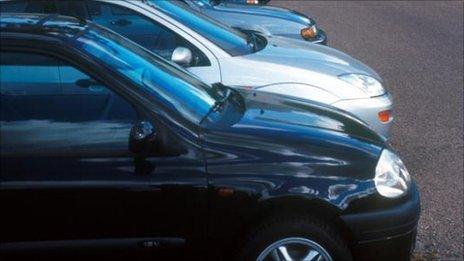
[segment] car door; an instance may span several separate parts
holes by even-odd
[[[1,130],[0,134],[1,170],[0,190],[2,221],[0,225],[2,250],[17,249],[18,244],[28,249],[35,249],[63,247],[78,248],[84,247],[151,248],[155,251],[161,249],[182,247],[188,239],[201,236],[204,229],[203,218],[207,207],[205,167],[199,149],[189,143],[184,144],[188,149],[169,154],[140,154],[130,149],[135,126],[151,126],[171,139],[175,139],[177,133],[169,133],[167,129],[135,103],[126,99],[123,93],[115,91],[106,84],[95,80],[78,67],[50,55],[25,51],[2,51],[0,56],[1,102]]]

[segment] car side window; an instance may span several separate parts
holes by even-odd
[[[38,13],[42,13],[51,14],[58,13],[62,15],[72,16],[79,17],[84,19],[88,19],[88,13],[85,2],[81,1],[49,1],[51,0],[45,1],[30,0],[28,1],[19,1],[3,2],[0,4],[2,12],[17,12]]]
[[[128,142],[130,129],[137,120],[136,110],[121,96],[73,66],[56,58],[40,54],[21,52],[2,52],[0,56],[0,82],[1,100],[0,107],[1,137],[0,141],[2,154],[33,153],[72,153],[90,151],[98,151],[115,152],[128,151]]]
[[[53,1],[19,0],[21,1],[0,2],[0,8],[1,12],[21,12],[59,14],[78,17],[85,19],[89,19],[96,23],[108,28],[137,43],[168,60],[170,60],[174,49],[178,47],[185,47],[191,50],[193,55],[193,62],[187,67],[193,67],[212,66],[206,55],[200,50],[175,32],[164,26],[150,19],[127,8],[111,4],[94,1],[62,1],[64,0]]]
[[[206,55],[193,45],[175,32],[164,26],[150,19],[127,8],[118,6],[111,4],[92,1],[88,1],[87,5],[90,15],[90,19],[95,22],[112,30],[154,52],[166,59],[170,60],[174,49],[178,47],[185,47],[190,49],[193,53],[194,59],[190,67],[206,66],[210,66],[211,64]]]
[[[17,12],[38,13],[49,13],[49,14],[57,12],[54,1],[12,1],[10,2],[1,2],[0,5],[0,12],[4,13],[5,12]]]
[[[57,12],[62,15],[78,17],[85,19],[89,19],[88,11],[87,11],[85,2],[81,1],[55,1],[56,5]]]

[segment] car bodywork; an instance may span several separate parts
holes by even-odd
[[[286,37],[295,39],[306,40],[314,43],[327,44],[327,36],[324,30],[318,27],[315,20],[303,14],[290,10],[284,8],[267,6],[253,6],[229,3],[217,3],[206,0],[182,0],[192,8],[210,17],[230,26],[260,32],[267,36],[273,35]],[[315,36],[310,38],[303,38],[301,31],[304,29],[308,29],[312,27],[316,28]]]
[[[160,50],[141,38],[153,22],[162,26],[184,42],[194,53],[198,53],[202,63],[186,66],[188,70],[208,83],[221,82],[226,85],[236,88],[249,88],[287,95],[327,104],[349,112],[364,121],[374,130],[387,139],[390,135],[390,130],[393,120],[392,116],[385,122],[380,122],[378,112],[393,110],[393,102],[389,91],[380,96],[371,97],[362,90],[340,79],[339,75],[353,73],[371,76],[381,82],[379,75],[366,65],[348,55],[329,47],[312,44],[307,42],[280,37],[271,37],[257,36],[261,43],[256,47],[250,47],[245,34],[237,32],[214,21],[190,9],[169,1],[124,1],[96,0],[87,2],[117,7],[123,10],[123,19],[113,12],[105,11],[92,20],[131,39],[161,55],[169,60],[176,44],[172,42],[170,48]],[[74,6],[53,11],[92,18],[90,14],[85,14],[85,6]],[[29,1],[17,1],[1,0],[2,13],[17,9],[14,4],[24,4]],[[135,17],[132,23],[116,23],[129,17]],[[125,16],[126,9],[138,16]],[[67,1],[58,1],[55,3],[64,3]],[[140,31],[140,35],[132,33]],[[47,4],[54,4],[50,0]]]
[[[373,179],[376,162],[382,150],[388,147],[383,139],[355,118],[329,107],[279,95],[252,90],[232,91],[230,99],[217,110],[209,111],[201,121],[186,118],[182,112],[171,105],[176,102],[149,92],[119,71],[118,60],[107,56],[111,62],[105,64],[100,56],[92,56],[88,48],[123,56],[116,47],[124,41],[105,29],[73,18],[31,14],[18,16],[1,14],[1,51],[19,52],[28,51],[61,57],[115,90],[135,107],[140,119],[152,122],[157,129],[156,152],[112,154],[95,145],[92,151],[54,151],[50,154],[40,154],[40,150],[27,150],[17,153],[14,142],[22,142],[38,132],[24,132],[21,139],[12,139],[10,134],[19,130],[15,124],[23,124],[21,129],[28,130],[32,123],[37,127],[37,121],[31,121],[29,125],[11,120],[3,121],[3,117],[11,117],[2,113],[1,144],[2,154],[1,198],[6,200],[2,203],[1,252],[16,252],[25,250],[80,249],[100,247],[140,249],[150,244],[155,252],[163,249],[180,248],[198,239],[207,238],[210,245],[220,243],[225,238],[233,238],[277,211],[283,214],[309,213],[325,219],[342,232],[356,256],[358,249],[367,248],[379,242],[391,244],[409,242],[389,252],[389,256],[403,250],[408,256],[413,245],[419,212],[419,200],[417,188],[413,185],[404,197],[397,199],[383,199],[376,191]],[[151,78],[163,85],[170,82],[180,85],[201,84],[193,77],[156,56],[154,65],[166,68],[154,71]],[[8,98],[15,99],[15,94],[2,90],[2,112],[8,107]],[[146,50],[140,49],[132,54],[141,57],[152,57]],[[169,90],[181,93],[184,88]],[[61,129],[49,128],[58,133]]]

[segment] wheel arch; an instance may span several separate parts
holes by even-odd
[[[308,198],[301,196],[283,196],[285,197],[273,198],[261,202],[259,205],[250,215],[246,223],[242,227],[240,231],[240,235],[246,235],[252,231],[257,226],[274,218],[297,217],[310,217],[318,219],[334,227],[341,235],[348,245],[351,245],[354,240],[352,233],[341,218],[340,219],[341,210],[335,206],[324,200],[319,198]]]

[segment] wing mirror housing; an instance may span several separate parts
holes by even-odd
[[[190,49],[183,47],[177,47],[173,52],[171,58],[172,61],[182,66],[186,67],[188,66],[192,63],[193,59],[193,55]]]
[[[140,121],[131,127],[129,142],[129,149],[134,153],[139,153],[148,151],[151,149],[151,145],[153,144],[157,134],[155,127],[151,123],[147,121]]]

